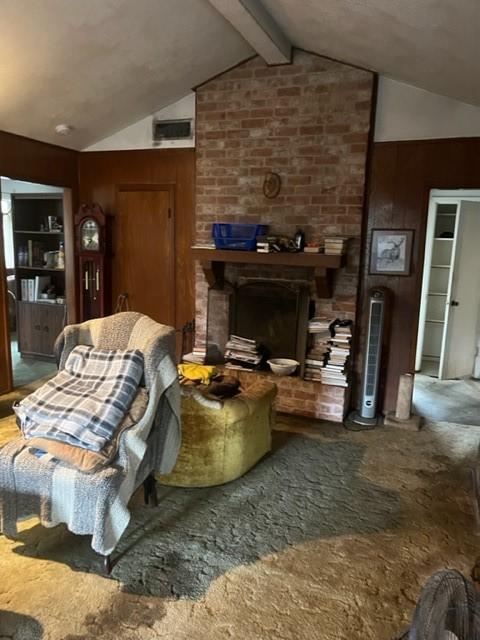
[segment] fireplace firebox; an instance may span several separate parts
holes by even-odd
[[[220,290],[215,288],[210,289],[209,296],[207,320],[207,352],[209,361],[219,363],[223,355],[228,334],[233,334],[256,340],[271,358],[280,357],[297,359],[300,363],[299,375],[303,376],[307,337],[310,299],[309,287],[305,284],[287,281],[253,280]]]

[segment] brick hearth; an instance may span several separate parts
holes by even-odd
[[[333,299],[318,299],[311,280],[311,294],[316,304],[316,313],[355,319],[359,273],[359,254],[366,162],[374,77],[372,73],[304,52],[296,50],[292,65],[268,67],[258,56],[197,88],[196,139],[196,226],[197,242],[210,241],[212,222],[260,222],[268,224],[274,234],[293,236],[299,226],[305,231],[308,241],[319,241],[326,235],[345,235],[351,238],[346,267],[337,272]],[[279,386],[278,408],[283,411],[337,421],[342,419],[346,406],[346,390],[292,378],[272,377]],[[196,264],[196,340],[199,345],[205,341],[207,286],[201,266]],[[269,171],[280,173],[283,186],[278,197],[271,200],[264,197],[262,187],[264,175]],[[278,268],[248,266],[244,271],[237,264],[234,270],[244,276],[279,278]],[[251,380],[252,373],[240,373],[242,381]],[[296,277],[286,268],[282,277]]]

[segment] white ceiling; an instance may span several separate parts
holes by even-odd
[[[262,0],[263,4],[274,17],[278,25],[296,46],[376,71],[389,77],[472,104],[480,105],[480,37],[480,0]]]
[[[83,148],[162,108],[188,93],[191,88],[252,54],[252,49],[230,24],[205,0],[22,0],[0,0],[0,129],[74,148]],[[480,24],[480,0],[263,0],[263,4],[295,46],[377,71],[382,74],[468,103],[480,105],[480,46],[476,37]],[[57,123],[71,124],[75,130],[64,139],[53,132]]]
[[[206,0],[22,0],[0,0],[0,129],[42,140],[80,149],[169,104],[188,93],[192,87],[252,54],[251,48]],[[75,128],[69,137],[60,137],[53,131],[57,123],[67,123]]]

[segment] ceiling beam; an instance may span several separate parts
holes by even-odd
[[[212,5],[221,13],[265,61],[268,65],[287,64],[291,63],[291,53],[292,45],[273,18],[262,5],[260,0],[209,0]]]

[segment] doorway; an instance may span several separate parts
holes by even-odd
[[[11,376],[6,386],[15,389],[31,385],[34,381],[54,374],[56,367],[53,352],[53,344],[56,337],[66,323],[65,258],[64,214],[63,209],[64,192],[62,188],[1,177],[1,203],[3,242],[1,259],[3,263],[7,300],[4,316],[10,346]]]
[[[128,185],[119,187],[117,193],[117,203],[113,237],[112,285],[113,307],[121,311],[121,301],[125,302],[125,308],[142,313],[163,324],[175,326],[175,281],[174,186],[168,185]]]
[[[479,247],[480,229],[480,191],[465,191],[445,192],[431,191],[428,216],[415,368],[416,372],[414,396],[414,405],[419,414],[431,419],[480,425],[480,251]]]

